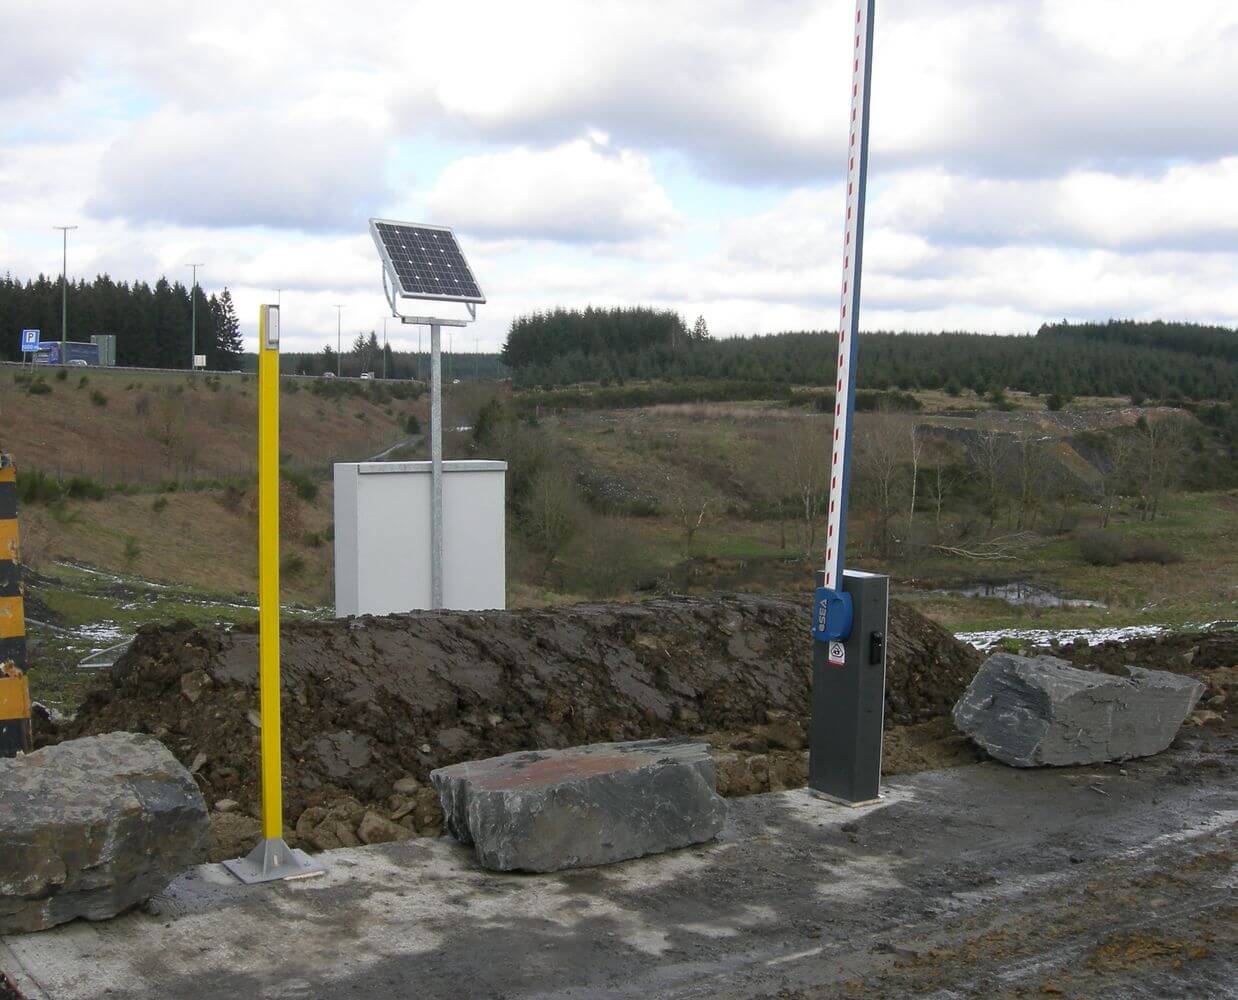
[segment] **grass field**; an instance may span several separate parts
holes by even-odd
[[[24,554],[39,575],[30,595],[41,668],[32,675],[36,696],[71,708],[81,679],[73,667],[82,656],[153,620],[240,621],[252,620],[256,573],[256,515],[253,470],[255,406],[253,377],[235,375],[210,385],[203,377],[98,371],[46,379],[51,391],[33,393],[4,368],[0,372],[0,409],[5,445],[22,469],[105,478],[101,498],[27,503],[20,512]],[[531,547],[517,510],[509,511],[509,605],[540,606],[585,599],[634,598],[665,591],[809,591],[821,555],[787,499],[796,451],[814,447],[829,434],[829,417],[801,407],[756,402],[669,405],[635,409],[542,413],[527,429],[576,485],[579,524],[553,560]],[[1006,558],[981,562],[937,551],[928,545],[903,546],[899,557],[879,557],[864,512],[853,517],[849,564],[891,574],[894,590],[954,631],[1187,623],[1238,617],[1238,493],[1173,493],[1154,522],[1142,522],[1133,504],[1118,508],[1109,531],[1118,538],[1153,539],[1175,552],[1178,562],[1092,566],[1081,555],[1079,534],[1096,526],[1099,513],[1086,497],[1053,516],[1070,525],[1062,532],[1044,525]],[[283,598],[293,614],[329,614],[333,599],[331,467],[334,460],[359,460],[409,439],[409,415],[425,420],[425,399],[396,399],[367,385],[342,389],[303,381],[284,389],[282,458],[293,471],[281,490]],[[975,428],[1032,429],[1065,444],[1073,433],[1134,422],[1139,412],[1121,400],[1079,400],[1060,413],[1047,413],[1042,401],[1013,392],[1011,412],[977,410],[975,400],[922,392],[920,421],[959,434]],[[1037,607],[948,593],[977,583],[1023,581],[1065,597],[1097,601],[1104,607]],[[447,402],[447,456],[471,455],[471,426],[482,403],[502,387],[464,386]],[[955,527],[977,517],[966,494],[950,499],[942,516]],[[423,458],[424,441],[415,439],[390,457]]]

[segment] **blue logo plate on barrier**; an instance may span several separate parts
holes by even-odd
[[[822,587],[815,590],[812,632],[815,640],[821,642],[844,640],[850,635],[853,618],[852,600],[849,594],[829,588]]]

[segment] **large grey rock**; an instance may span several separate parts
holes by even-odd
[[[189,866],[205,861],[208,845],[207,806],[191,775],[160,742],[148,736],[120,732],[70,741],[19,758],[0,760],[0,934],[44,929],[80,917],[96,920],[109,918],[151,897]]]
[[[1165,750],[1205,689],[1198,681],[1181,675],[1129,666],[1126,678],[1077,669],[1064,660],[1049,656],[1025,657],[1000,652],[986,660],[952,711],[955,725],[997,759],[1014,766],[1073,765],[1145,756]]]
[[[725,821],[726,803],[716,794],[714,765],[705,743],[669,740],[650,740],[621,743],[606,743],[561,750],[521,752],[480,761],[459,763],[433,771],[430,777],[443,805],[448,830],[463,843],[474,845],[479,862],[488,869],[548,872],[567,868],[604,864],[712,840]]]

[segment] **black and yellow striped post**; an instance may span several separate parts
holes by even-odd
[[[0,453],[0,757],[11,757],[31,750],[31,704],[25,671],[27,659],[23,597],[20,566],[15,467],[8,455]]]

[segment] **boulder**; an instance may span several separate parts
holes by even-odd
[[[149,736],[118,732],[61,743],[20,758],[0,760],[0,934],[44,929],[80,917],[98,921],[119,914],[162,890],[183,870],[206,859],[210,837],[206,804],[192,776],[163,745]]]
[[[481,761],[460,763],[433,771],[429,776],[442,804],[448,831],[464,844],[473,844],[480,865],[490,869],[541,872],[604,864],[708,841],[720,832],[727,812],[724,800],[715,792],[715,769],[706,744],[688,741],[652,740],[621,743],[606,743],[560,750],[514,753]]]
[[[1192,677],[1129,666],[1127,678],[1077,669],[1064,660],[1049,656],[1024,657],[1000,652],[986,660],[952,711],[955,725],[998,760],[1014,766],[1077,765],[1152,755],[1166,749],[1205,688]]]
[[[402,840],[406,839],[412,835],[408,829],[370,810],[363,817],[359,825],[357,834],[362,843],[369,845]]]

